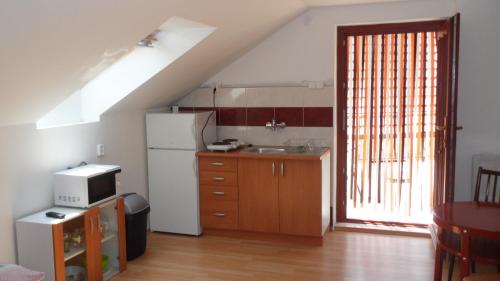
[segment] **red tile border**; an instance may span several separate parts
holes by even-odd
[[[288,126],[295,127],[300,127],[304,126],[304,108],[300,107],[283,107],[279,108],[275,108],[275,113],[276,121],[279,122],[285,122],[287,127]]]
[[[182,112],[194,112],[195,110],[195,108],[193,107],[179,107],[179,111]]]
[[[273,118],[275,113],[274,108],[247,108],[247,125],[250,126],[265,126],[266,123],[271,121]]]
[[[309,127],[333,127],[333,107],[304,107],[304,126]]]
[[[264,126],[266,122],[270,122],[274,116],[278,122],[285,122],[288,127],[333,127],[333,107],[275,107],[277,108],[269,107],[220,107],[216,108],[217,116],[217,125],[222,126]],[[208,107],[181,107],[180,110],[190,112],[205,111],[213,109]]]
[[[224,126],[246,126],[247,124],[247,109],[245,108],[221,108],[220,107],[219,112],[220,110],[219,125]]]

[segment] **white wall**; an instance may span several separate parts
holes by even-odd
[[[459,124],[464,126],[464,130],[458,133],[457,165],[456,176],[456,200],[470,200],[471,178],[471,155],[483,152],[500,152],[500,113],[500,95],[498,91],[497,82],[499,78],[498,69],[500,58],[497,53],[500,48],[498,30],[500,19],[497,14],[500,9],[500,1],[494,0],[423,0],[405,2],[311,9],[295,19],[254,48],[211,78],[208,83],[217,82],[232,84],[241,84],[284,82],[296,82],[306,80],[334,80],[335,74],[336,25],[431,19],[448,17],[459,11],[462,16],[460,51],[459,106],[458,116]]]
[[[500,153],[500,95],[499,84],[500,74],[499,70],[500,62],[500,56],[498,52],[500,48],[500,18],[497,14],[500,10],[500,1],[494,0],[460,0],[461,24],[459,82],[458,113],[458,124],[463,126],[464,130],[458,132],[456,171],[456,199],[463,200],[471,198],[472,155],[480,153]]]
[[[145,111],[133,111],[131,112],[119,112],[103,116],[99,126],[99,143],[105,144],[105,156],[98,159],[99,163],[111,163],[120,165],[122,168],[122,173],[118,175],[121,183],[119,192],[136,192],[148,199],[147,176],[147,161],[145,131]]]
[[[118,164],[122,166],[123,171],[119,177],[121,182],[120,191],[125,192],[135,191],[146,196],[146,174],[144,134],[144,112],[130,112],[104,116],[102,122],[83,125],[43,130],[36,130],[34,124],[8,127],[0,127],[0,239],[0,262],[15,262],[15,237],[14,224],[15,220],[28,214],[51,206],[53,202],[52,183],[52,173],[83,161]],[[96,146],[99,142],[106,145],[106,155],[101,159],[96,159]]]
[[[455,6],[452,0],[421,0],[390,3],[320,8],[314,8],[301,15],[269,37],[264,41],[211,78],[209,82],[219,82],[231,84],[269,82],[299,82],[305,80],[317,81],[322,80],[332,81],[334,77],[336,45],[336,26],[341,25],[384,22],[416,20],[447,17],[454,14]]]

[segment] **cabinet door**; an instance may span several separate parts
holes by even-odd
[[[127,267],[126,240],[125,217],[124,199],[125,198],[121,197],[117,199],[117,206],[116,210],[117,214],[118,241],[119,245],[119,268],[120,272],[125,271]]]
[[[99,208],[94,208],[87,211],[84,216],[85,224],[85,231],[87,254],[87,274],[88,280],[102,281],[101,250],[101,242],[99,226]]]
[[[279,217],[278,194],[278,163],[276,160],[258,159],[247,159],[241,158],[238,162],[239,203],[239,229],[251,231],[274,232],[279,232]]]
[[[114,200],[99,205],[99,237],[97,240],[100,245],[99,265],[103,279],[107,280],[113,276],[126,269],[125,228],[124,205],[124,199],[120,197]],[[104,265],[101,263],[101,259],[107,260]]]
[[[64,242],[64,230],[62,222],[61,224],[56,224],[52,225],[53,244],[54,258],[54,277],[55,281],[65,281],[65,265]],[[51,276],[45,276],[50,277]]]
[[[293,160],[279,160],[279,199],[280,233],[299,235],[312,236],[321,236],[322,220],[321,165],[321,161]]]

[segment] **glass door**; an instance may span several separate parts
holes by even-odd
[[[99,206],[99,217],[100,237],[99,241],[101,244],[101,264],[103,276],[103,280],[108,280],[112,277],[120,272],[120,258],[123,258],[120,252],[120,218],[118,214],[119,208],[119,202],[124,199],[119,198],[119,199],[110,201]]]
[[[338,142],[338,221],[395,223],[400,224],[428,224],[431,220],[432,209],[440,197],[436,189],[443,189],[438,183],[441,167],[453,166],[452,161],[446,161],[446,166],[441,159],[440,154],[450,137],[442,137],[444,131],[449,135],[448,125],[442,125],[443,116],[449,116],[450,91],[448,86],[448,69],[450,57],[446,52],[450,35],[449,20],[436,21],[339,27],[338,38],[338,116],[341,123],[337,130]]]
[[[89,280],[88,268],[89,254],[91,255],[91,251],[89,251],[89,245],[86,231],[85,218],[83,215],[72,220],[67,221],[62,224],[62,234],[64,258],[64,272],[65,280]]]

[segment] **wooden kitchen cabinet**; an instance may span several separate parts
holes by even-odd
[[[279,199],[280,233],[307,236],[322,236],[324,226],[322,222],[323,208],[322,195],[323,197],[322,178],[322,162],[315,160],[280,160],[279,188]]]
[[[247,158],[238,160],[239,207],[239,229],[249,231],[272,232],[276,233],[279,232],[279,209],[278,198],[279,194],[278,185],[278,161],[274,160],[254,158]]]
[[[224,230],[236,230],[242,233],[252,232],[305,237],[314,241],[321,241],[330,221],[330,153],[328,149],[322,149],[319,153],[300,156],[288,155],[268,155],[244,154],[237,152],[222,153],[202,152],[198,153],[199,160],[201,215],[202,226],[206,229]]]
[[[198,165],[199,169],[200,208],[202,213],[200,215],[202,227],[212,229],[223,229],[236,230],[238,227],[238,184],[237,180],[238,174],[237,159],[222,157],[199,157]]]
[[[322,236],[328,224],[329,218],[329,180],[324,182],[322,174],[326,172],[329,178],[328,170],[322,168],[329,159],[323,160],[267,159],[246,158],[239,160],[239,213],[239,228],[243,230],[278,233],[305,236]]]
[[[97,281],[108,280],[113,276],[126,269],[126,251],[124,205],[123,198],[116,198],[91,209],[65,208],[57,207],[37,213],[17,221],[16,226],[19,264],[31,269],[45,272],[46,280],[65,281],[65,267],[70,266],[79,266],[85,268],[87,280]],[[68,247],[65,243],[65,236],[77,232],[81,229],[82,244],[78,246],[74,245]],[[55,219],[44,216],[49,210],[66,214],[65,219]],[[108,256],[108,269],[103,273],[102,256]]]

